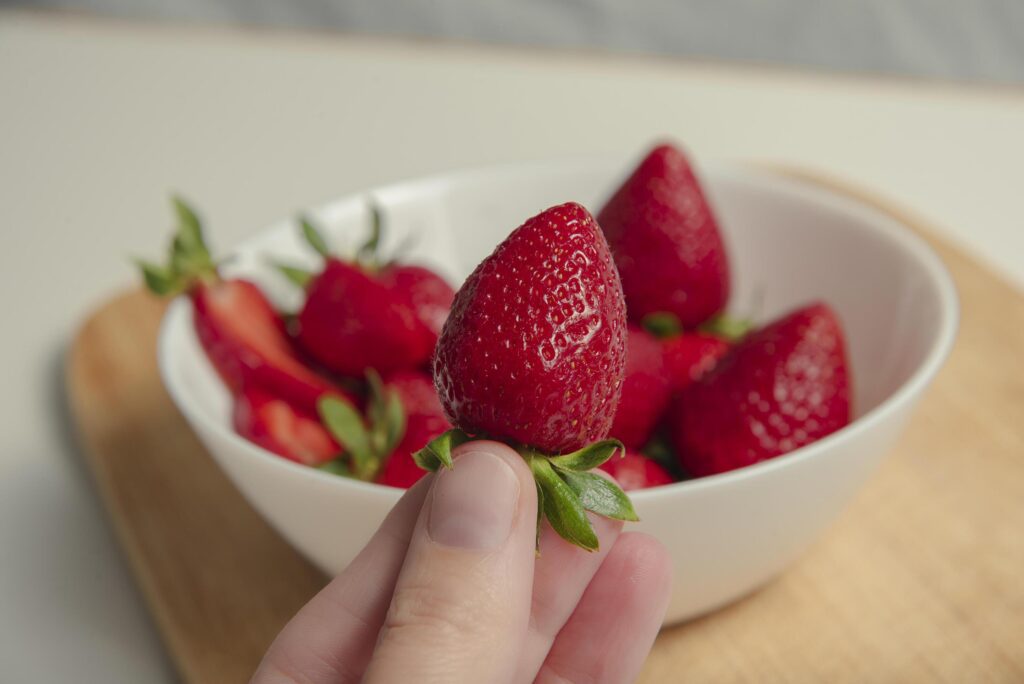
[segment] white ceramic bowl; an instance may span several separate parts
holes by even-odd
[[[762,321],[815,298],[826,300],[837,310],[848,332],[857,418],[851,425],[820,441],[776,459],[733,472],[633,493],[632,497],[642,521],[634,527],[656,535],[668,548],[675,562],[675,591],[665,621],[671,623],[698,615],[752,591],[787,567],[844,508],[890,447],[953,344],[958,312],[954,287],[941,262],[922,240],[879,211],[825,190],[760,170],[728,165],[702,166],[702,176],[728,241],[734,280],[733,311],[746,312],[755,306]],[[175,402],[211,453],[250,502],[286,538],[327,573],[337,573],[354,557],[401,494],[400,490],[345,479],[286,461],[236,436],[230,425],[230,397],[210,366],[193,331],[190,301],[179,298],[169,308],[160,334],[159,361],[164,381]],[[459,173],[378,188],[371,193],[385,209],[391,246],[412,238],[411,258],[434,267],[458,284],[516,225],[547,207],[573,199],[595,210],[635,160],[612,163],[587,161],[519,165]],[[301,296],[265,264],[266,255],[293,257],[297,263],[318,263],[288,220],[241,244],[229,270],[257,279],[281,307],[296,307]],[[312,212],[340,249],[361,239],[367,223],[366,194],[341,199]]]

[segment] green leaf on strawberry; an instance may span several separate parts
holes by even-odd
[[[324,396],[318,403],[318,411],[323,422],[331,434],[346,450],[350,456],[353,474],[360,479],[371,479],[379,464],[371,446],[370,437],[362,416],[351,404],[330,396]]]
[[[536,481],[543,492],[542,501],[538,502],[553,529],[566,540],[588,551],[596,551],[599,547],[599,541],[586,514],[586,510],[576,493],[559,474],[555,472],[549,461],[543,457],[532,457],[529,462]]]
[[[306,216],[300,216],[299,220],[303,235],[309,245],[322,257],[327,258],[331,256],[331,252],[324,238],[320,232]]]
[[[312,273],[307,270],[281,263],[274,263],[274,267],[291,282],[304,290],[314,277]]]
[[[452,451],[460,445],[470,440],[469,436],[463,431],[456,428],[445,432],[432,440],[423,448],[413,454],[414,461],[422,468],[433,473],[441,467],[451,468],[453,464]]]
[[[639,521],[638,517],[629,498],[621,488],[611,480],[594,473],[586,472],[578,472],[556,469],[557,473],[575,493],[583,507],[587,510],[609,518],[627,521]]]
[[[588,445],[572,453],[547,458],[552,465],[562,470],[573,471],[587,471],[599,466],[614,456],[616,452],[620,452],[620,456],[625,453],[625,448],[620,440],[614,439],[606,439]]]

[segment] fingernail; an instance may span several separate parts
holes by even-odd
[[[440,544],[456,547],[479,550],[493,549],[501,545],[510,535],[519,493],[519,481],[509,464],[497,455],[484,451],[473,451],[464,454],[456,460],[453,469],[439,471],[433,490],[428,529],[429,538]]]

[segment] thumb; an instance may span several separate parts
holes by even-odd
[[[536,490],[531,472],[521,457],[510,448],[497,442],[473,441],[456,450],[454,468],[438,472],[422,508],[373,657],[365,675],[365,682],[503,682],[513,675],[527,629],[531,602],[536,524]]]

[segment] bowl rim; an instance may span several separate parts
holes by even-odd
[[[937,295],[940,318],[936,334],[921,362],[898,388],[843,428],[821,439],[782,455],[731,471],[630,492],[630,497],[640,504],[684,492],[692,493],[724,486],[796,466],[830,449],[833,444],[869,430],[885,417],[910,403],[934,378],[954,346],[960,311],[955,285],[949,271],[932,247],[895,215],[841,191],[762,164],[721,161],[708,162],[697,160],[696,167],[773,189],[778,189],[807,203],[855,217],[862,226],[902,248],[927,273],[929,286]],[[192,312],[187,296],[179,294],[168,307],[161,322],[157,343],[158,367],[163,383],[174,403],[191,425],[198,425],[275,468],[285,468],[322,486],[355,487],[364,493],[396,499],[406,490],[376,483],[344,478],[281,457],[251,442],[189,401],[182,379],[175,372],[175,348],[170,344],[177,326],[185,325]],[[485,178],[520,177],[531,172],[568,171],[608,164],[608,156],[500,164],[441,173],[376,186],[363,191],[349,193],[311,208],[315,211],[360,197],[444,188]],[[282,220],[268,225],[234,247],[237,252],[275,231],[283,230],[287,222]]]

